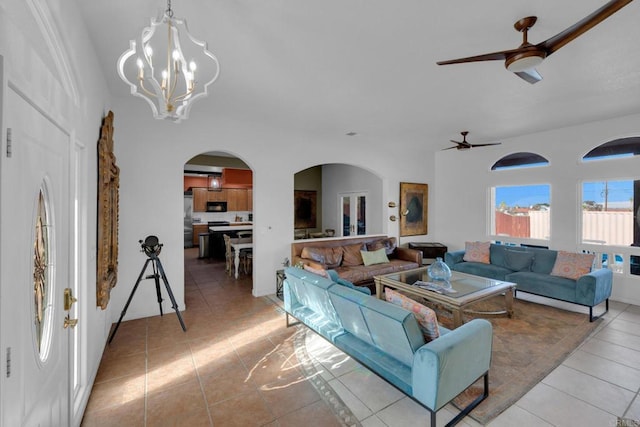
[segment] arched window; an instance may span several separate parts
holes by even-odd
[[[607,159],[613,158],[630,157],[640,154],[640,137],[628,137],[613,140],[600,145],[590,151],[583,157],[583,161],[587,161]]]
[[[518,168],[539,167],[548,165],[549,161],[545,158],[535,153],[527,152],[518,152],[503,157],[492,166],[491,170],[497,170]]]

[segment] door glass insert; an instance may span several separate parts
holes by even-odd
[[[51,311],[52,307],[51,300],[51,290],[49,262],[50,258],[50,242],[47,206],[44,191],[41,189],[38,196],[38,201],[35,221],[33,277],[34,317],[35,333],[36,345],[42,360],[46,359],[49,343],[49,339],[51,328]]]
[[[366,235],[367,231],[366,216],[366,204],[367,193],[352,193],[340,195],[340,203],[341,209],[340,213],[341,217],[342,231],[342,235],[345,236]]]

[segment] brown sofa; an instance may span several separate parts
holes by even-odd
[[[379,236],[369,236],[352,238],[348,237],[321,241],[296,241],[291,244],[291,258],[293,266],[301,263],[315,269],[334,269],[340,277],[358,285],[372,285],[374,276],[412,269],[420,267],[422,260],[422,252],[418,250],[397,247],[397,241],[395,237]],[[372,251],[384,247],[390,262],[365,266],[361,257],[360,250]]]

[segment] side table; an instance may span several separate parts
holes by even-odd
[[[448,251],[448,247],[440,243],[434,242],[410,242],[407,246],[411,249],[421,250],[423,254],[423,265],[429,264],[432,262],[424,262],[429,260],[434,260],[439,257],[444,258],[445,253]]]
[[[283,298],[283,284],[285,277],[284,269],[280,269],[276,271],[276,296],[282,300]]]

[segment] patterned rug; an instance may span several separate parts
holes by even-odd
[[[517,299],[514,302],[514,318],[500,317],[489,319],[493,325],[493,337],[492,362],[489,374],[489,397],[471,412],[470,417],[485,425],[518,400],[555,368],[562,363],[571,352],[600,324],[601,320],[590,323],[587,314],[567,311],[544,305]],[[482,378],[454,400],[455,406],[462,408],[482,393]],[[504,307],[504,297],[497,297],[474,304],[471,309],[483,311],[495,311]],[[437,309],[439,322],[450,328],[452,318],[450,314]],[[473,316],[464,316],[468,320]]]

